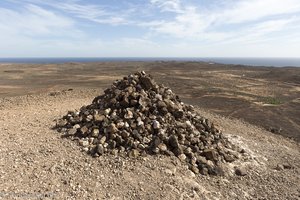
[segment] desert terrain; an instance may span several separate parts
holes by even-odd
[[[0,64],[0,97],[4,97],[24,95],[46,92],[57,92],[68,89],[81,88],[89,88],[98,89],[100,94],[102,89],[108,87],[113,81],[136,71],[144,70],[153,76],[157,82],[161,83],[171,88],[184,102],[196,105],[205,110],[231,118],[236,118],[264,128],[275,133],[300,141],[300,69],[293,67],[286,67],[282,68],[274,67],[261,67],[229,65],[195,62],[105,62],[101,63],[76,63],[54,64]]]
[[[0,64],[0,132],[1,136],[0,157],[0,199],[300,199],[300,150],[299,146],[300,134],[300,69],[295,68],[248,67],[192,62],[109,62],[99,63],[35,64]],[[147,155],[136,159],[106,155],[95,158],[83,152],[77,143],[61,136],[57,131],[52,129],[55,124],[55,120],[65,115],[67,111],[79,109],[83,105],[89,105],[94,97],[100,94],[115,80],[134,72],[143,70],[152,75],[156,81],[169,87],[185,102],[195,106],[199,114],[213,121],[233,143],[243,148],[247,156],[227,165],[227,173],[223,176],[205,176],[193,173],[175,157]],[[234,167],[242,167],[247,172],[245,176],[234,175]]]

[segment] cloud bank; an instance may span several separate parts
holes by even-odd
[[[81,0],[68,0],[63,2],[51,0],[25,0],[21,2],[13,0],[4,0],[0,5],[0,40],[1,46],[0,57],[16,57],[23,56],[27,57],[52,56],[98,56],[135,57],[139,56],[146,57],[199,57],[228,56],[235,57],[239,56],[254,57],[300,57],[300,1],[296,0],[231,0],[225,1],[215,0],[209,1],[187,0],[160,0],[126,1],[106,1],[106,3],[91,3]]]

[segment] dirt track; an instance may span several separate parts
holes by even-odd
[[[85,104],[89,104],[95,96],[101,92],[103,87],[96,90],[76,90],[49,95],[48,93],[39,95],[5,98],[0,100],[0,180],[0,199],[41,199],[82,199],[300,199],[300,151],[299,144],[283,137],[279,136],[238,120],[225,118],[199,109],[199,113],[215,122],[232,141],[242,146],[249,155],[244,162],[237,161],[227,166],[228,174],[224,177],[210,177],[193,174],[175,158],[163,156],[149,156],[136,160],[114,157],[109,155],[98,158],[93,158],[80,151],[76,142],[61,138],[57,132],[51,129],[54,124],[53,120],[59,118],[69,110],[77,109]],[[248,175],[241,177],[233,175],[233,166],[242,166],[246,168]],[[275,170],[278,163],[287,166],[282,170]]]

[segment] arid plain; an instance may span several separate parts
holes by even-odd
[[[214,113],[229,117],[241,119],[252,124],[260,126],[274,133],[280,134],[294,139],[300,142],[300,69],[293,67],[286,67],[282,68],[274,67],[260,67],[229,65],[195,62],[104,62],[100,63],[76,63],[54,64],[0,64],[0,97],[4,97],[24,95],[48,92],[57,92],[68,89],[83,88],[89,88],[98,89],[100,93],[114,81],[133,72],[144,70],[153,76],[157,82],[169,87],[185,102],[195,105]]]
[[[300,199],[300,149],[299,145],[300,135],[300,68],[278,68],[237,66],[192,62],[108,62],[104,63],[29,64],[0,64],[0,199],[208,199]],[[171,88],[184,102],[195,105],[197,112],[214,123],[232,143],[242,148],[244,153],[234,162],[224,164],[225,176],[206,176],[189,171],[186,165],[173,156],[157,155],[147,155],[136,158],[131,158],[106,154],[96,158],[83,151],[76,141],[61,137],[60,133],[53,129],[57,120],[71,110],[78,110],[81,106],[90,104],[94,97],[98,96],[116,80],[142,69],[153,76],[156,82]],[[245,176],[239,176],[234,173],[236,168],[244,169]]]

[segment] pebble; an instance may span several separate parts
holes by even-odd
[[[79,143],[81,146],[85,147],[89,146],[89,142],[85,140],[80,140]]]
[[[159,150],[163,152],[165,152],[167,150],[167,146],[163,143],[160,143],[158,146]]]
[[[134,158],[138,157],[140,154],[138,150],[134,149],[129,152],[129,157]]]
[[[279,171],[284,170],[284,166],[282,164],[278,164],[275,169]]]
[[[106,136],[104,136],[100,139],[99,143],[101,144],[104,144],[106,140]]]
[[[97,122],[103,121],[106,117],[103,115],[95,114],[94,116],[94,120]]]
[[[182,162],[186,160],[186,155],[184,154],[180,154],[178,157]]]
[[[111,113],[111,108],[108,108],[104,110],[104,114],[107,115],[109,115],[110,111]]]
[[[127,110],[127,112],[124,116],[125,119],[132,119],[133,117],[133,113],[129,110]]]
[[[159,129],[160,127],[160,123],[156,120],[154,120],[153,123],[153,128],[155,129]]]
[[[77,129],[73,128],[68,130],[68,135],[75,135],[77,133]]]
[[[93,129],[92,136],[93,137],[98,137],[99,135],[99,129]]]
[[[239,176],[246,176],[247,174],[246,170],[243,168],[237,167],[235,170],[235,174]]]
[[[199,170],[197,166],[192,166],[191,169],[195,174],[198,174],[199,172]]]

